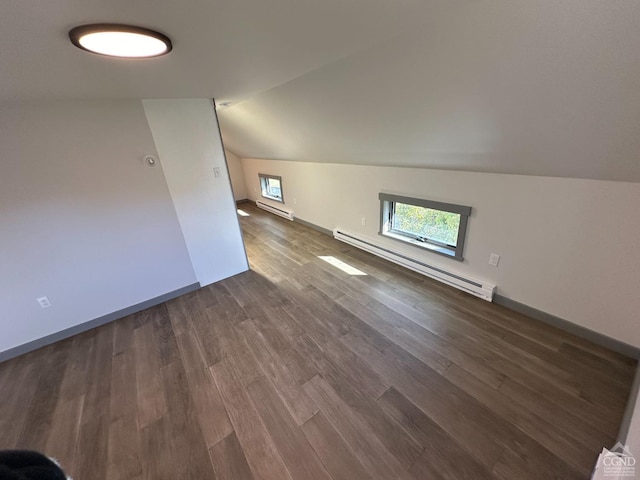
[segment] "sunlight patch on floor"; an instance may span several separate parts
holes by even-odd
[[[367,274],[348,264],[332,256],[319,256],[317,257],[350,275],[366,276]]]
[[[237,209],[237,211],[238,215],[243,216],[250,216],[250,214],[249,214],[243,210],[241,209]]]

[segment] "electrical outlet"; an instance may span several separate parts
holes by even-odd
[[[51,306],[51,303],[48,297],[44,296],[36,299],[36,300],[42,309],[47,308]]]
[[[500,258],[500,255],[494,254],[490,254],[489,261],[489,265],[496,267],[498,266]]]
[[[362,217],[361,220],[361,224],[362,226],[366,226],[366,217]]]
[[[293,199],[293,203],[296,204],[297,204],[297,200],[295,196]]]

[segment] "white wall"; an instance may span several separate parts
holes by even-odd
[[[79,101],[73,102],[4,106],[0,108],[0,352],[47,335],[150,299],[193,283],[196,279],[161,168],[147,168],[142,161],[144,155],[156,152],[141,103],[137,101]],[[41,310],[35,299],[47,295],[53,306]]]
[[[233,153],[225,149],[225,151],[229,173],[235,200],[237,201],[247,199],[246,187],[244,177],[244,175],[240,158]]]
[[[423,169],[242,159],[248,196],[252,200],[259,198],[258,172],[282,176],[285,200],[297,217],[328,229],[339,226],[415,255],[429,263],[496,284],[501,295],[640,348],[640,332],[638,317],[640,309],[640,251],[638,247],[640,236],[640,183],[634,183],[446,171]],[[378,236],[380,190],[439,201],[467,205],[473,208],[468,227],[464,262],[459,262]],[[489,253],[502,255],[497,269],[488,265]],[[367,221],[367,226],[360,225],[363,215]]]
[[[248,266],[225,160],[217,122],[211,101],[207,99],[179,99],[175,100],[143,100],[144,108],[160,158],[197,279],[203,286],[247,270]],[[219,177],[214,176],[214,169],[218,169]]]
[[[640,460],[640,397],[638,397],[636,401],[631,423],[626,441],[626,445],[629,446],[631,454],[635,456],[636,460]],[[640,466],[636,466],[636,469],[640,469]]]

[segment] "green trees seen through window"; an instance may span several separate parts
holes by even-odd
[[[417,206],[394,202],[395,212],[393,216],[393,221],[392,230],[394,230],[414,236],[418,238],[427,239],[455,247],[457,243],[458,230],[460,225],[460,214],[448,212]]]

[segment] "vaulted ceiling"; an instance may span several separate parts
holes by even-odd
[[[0,18],[0,102],[37,101],[52,99],[211,97],[233,104],[218,111],[226,147],[240,156],[305,161],[408,166],[640,182],[640,3],[635,0],[343,0],[195,0],[191,2],[131,0],[22,0],[3,2]],[[157,29],[173,38],[174,51],[166,57],[139,61],[109,59],[88,54],[72,47],[65,35],[72,26],[92,22],[131,23]]]
[[[332,63],[219,112],[225,144],[239,156],[305,161],[410,166],[488,172],[630,181],[640,182],[640,2],[628,1],[603,2],[588,0],[489,0],[470,3],[444,12],[398,37]]]

